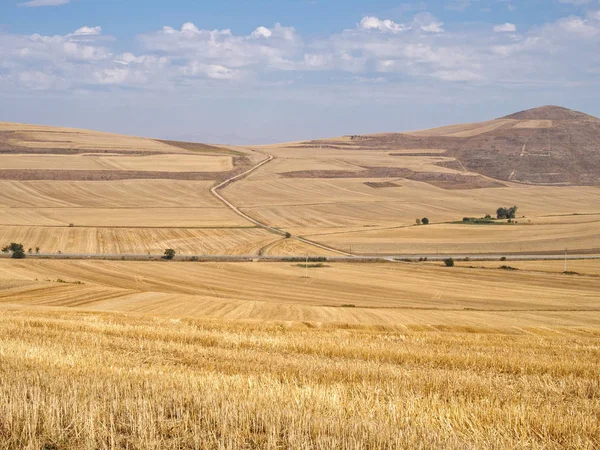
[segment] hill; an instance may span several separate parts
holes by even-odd
[[[6,123],[0,125],[0,243],[21,242],[28,248],[40,247],[42,253],[160,255],[165,248],[172,248],[180,255],[300,255],[325,256],[341,252],[385,255],[553,253],[564,251],[595,253],[600,249],[600,204],[598,144],[599,119],[559,107],[544,107],[489,121],[412,132],[357,136],[247,148],[164,141],[84,130]],[[512,204],[519,206],[519,223],[477,227],[461,223],[462,217],[480,217]],[[430,227],[415,226],[416,218],[429,217]],[[233,182],[223,182],[243,173]]]
[[[452,157],[457,161],[449,167],[463,167],[471,171],[500,180],[542,185],[596,185],[600,176],[600,119],[583,113],[556,106],[545,106],[515,113],[492,121],[449,126],[413,132],[352,136],[347,139],[338,139],[310,142],[303,145],[327,145],[358,149],[396,150],[427,149],[443,149],[442,155]]]

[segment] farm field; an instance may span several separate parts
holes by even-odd
[[[0,319],[1,362],[0,367],[0,422],[1,449],[56,447],[66,449],[121,448],[157,449],[206,448],[444,448],[448,449],[493,448],[595,449],[600,443],[599,364],[598,330],[583,328],[538,328],[494,330],[456,325],[441,327],[385,327],[252,323],[215,320],[155,318],[137,315],[4,307]]]
[[[561,273],[564,271],[564,261],[559,260],[551,261],[514,261],[501,262],[481,261],[471,262],[456,261],[457,267],[470,266],[488,268],[497,268],[501,265],[505,265],[516,268],[520,270],[536,272]],[[600,263],[595,260],[567,260],[567,270],[582,275],[600,276]],[[576,277],[575,282],[578,281]]]
[[[210,251],[245,248],[268,255],[332,255],[337,250],[359,254],[400,255],[404,254],[525,253],[572,251],[598,253],[600,246],[600,190],[594,181],[595,157],[589,147],[599,120],[576,112],[550,106],[496,120],[404,133],[388,133],[250,147],[217,146],[147,139],[82,130],[4,123],[0,127],[0,231],[6,240],[32,236],[36,242],[24,245],[51,248],[61,245],[72,249],[129,249],[144,252],[169,242],[179,245],[181,254],[195,253],[199,239],[190,229],[213,229],[210,239],[225,239],[224,243],[209,243]],[[330,247],[323,249],[293,240],[266,240],[262,233],[240,233],[234,238],[219,229],[256,226],[250,219]],[[474,226],[453,224],[465,217],[480,217],[517,204],[519,226]],[[561,136],[566,130],[590,160],[574,168],[569,161],[557,165],[555,158],[564,158],[568,149]],[[266,164],[218,190],[225,201],[210,193],[211,187],[269,158]],[[108,244],[99,237],[103,228],[111,228],[107,235],[130,244]],[[555,155],[539,147],[551,137],[555,140]],[[415,219],[427,217],[433,225],[416,228]],[[137,227],[161,229],[155,232],[135,231]],[[151,236],[157,239],[150,243],[134,243]],[[498,148],[490,153],[490,138]],[[247,216],[237,215],[231,205]]]
[[[220,172],[232,170],[232,158],[228,156],[181,154],[165,154],[148,156],[106,155],[101,155],[93,154],[63,155],[44,155],[20,154],[0,155],[0,169],[40,169],[49,170],[53,169],[68,170],[121,170],[179,172]]]
[[[600,278],[596,276],[575,277],[560,274],[465,268],[446,268],[442,265],[395,263],[377,264],[351,263],[329,263],[308,269],[309,278],[305,278],[305,269],[296,263],[190,263],[103,261],[0,260],[0,277],[8,283],[18,282],[28,284],[0,290],[0,303],[50,307],[69,307],[98,311],[121,311],[178,317],[211,317],[223,319],[244,319],[330,323],[445,326],[451,325],[508,327],[519,326],[600,326]],[[598,268],[600,261],[589,261],[587,265]]]
[[[125,228],[118,226],[90,227],[0,226],[0,242],[21,242],[26,245],[26,249],[39,247],[42,254],[54,254],[58,253],[84,255],[88,254],[131,255],[162,255],[166,248],[172,248],[180,255],[257,255],[260,249],[279,241],[280,237],[261,229],[252,227],[194,228],[174,227],[166,220],[162,223],[153,222],[157,227],[141,227]],[[152,212],[143,210],[139,212],[140,224],[145,214]],[[210,220],[203,209],[201,213],[206,222]]]
[[[8,145],[36,149],[66,149],[102,151],[119,151],[134,152],[138,151],[153,152],[171,152],[175,149],[171,146],[156,140],[124,135],[87,130],[59,127],[54,127],[4,122],[0,122],[0,132],[11,132],[5,140]]]
[[[0,260],[0,392],[0,448],[140,448],[149,449],[213,448],[422,448],[501,448],[594,449],[600,445],[600,309],[600,261],[573,261],[583,275],[577,277],[555,273],[442,267],[441,263],[327,264],[309,269],[309,278],[303,278],[305,269],[294,263],[212,263],[15,260]],[[536,262],[536,269],[551,262]]]
[[[309,235],[311,239],[333,246],[352,245],[353,251],[358,253],[391,254],[473,254],[530,253],[547,252],[562,253],[566,248],[573,252],[584,252],[590,250],[594,253],[600,252],[600,216],[595,220],[584,220],[579,223],[571,221],[564,223],[556,222],[551,224],[491,225],[438,224],[418,227],[414,226],[380,230],[365,230],[346,233],[337,233],[318,235]]]

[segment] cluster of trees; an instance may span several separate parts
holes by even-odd
[[[516,213],[518,209],[517,205],[509,208],[502,207],[498,208],[497,213],[497,219],[512,219],[516,218]]]
[[[23,244],[15,243],[10,243],[12,244],[6,246],[2,248],[2,253],[7,253],[11,252],[12,254],[12,258],[17,259],[22,259],[26,256]]]
[[[424,225],[428,225],[430,222],[428,218],[426,217],[422,218],[423,219],[417,218],[416,220],[416,224],[419,225],[423,224]]]

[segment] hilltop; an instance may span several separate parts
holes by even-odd
[[[556,106],[545,106],[520,112],[490,121],[449,126],[411,132],[364,135],[301,143],[304,147],[325,146],[336,148],[368,150],[442,150],[441,155],[456,159],[449,167],[461,168],[499,180],[542,185],[596,185],[600,176],[600,119],[583,113]]]

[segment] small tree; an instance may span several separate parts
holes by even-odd
[[[444,260],[446,267],[454,267],[454,265],[455,263],[453,258],[448,258]]]
[[[428,225],[430,222],[428,218],[426,217],[425,217],[421,219],[422,224],[424,225]]]
[[[416,220],[415,220],[417,225],[421,225],[422,223],[421,219],[420,218],[416,218]]]
[[[290,232],[286,232],[285,237],[286,239],[290,239],[292,236]]]
[[[13,243],[11,243],[11,244],[1,249],[5,253],[12,252],[12,258],[17,259],[22,259],[26,256],[23,244]]]
[[[35,253],[38,254],[40,253],[40,248],[38,245],[35,249]]]
[[[512,206],[514,207],[507,208],[501,207],[497,209],[497,218],[500,219],[515,219],[518,208],[517,206]]]
[[[174,249],[167,249],[164,251],[164,255],[163,258],[167,260],[171,260],[175,258],[176,253]]]

